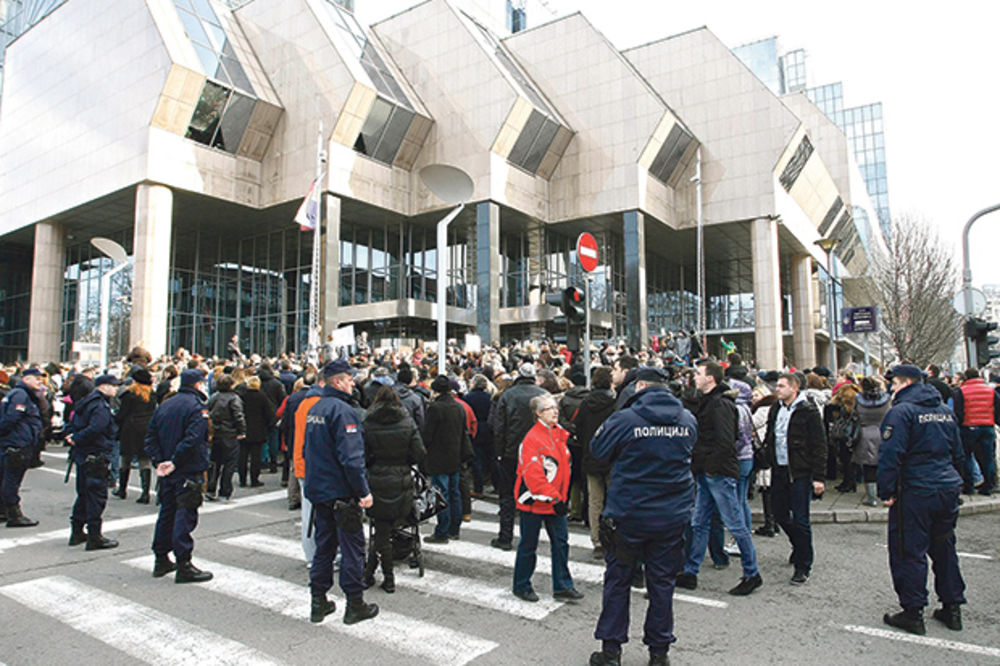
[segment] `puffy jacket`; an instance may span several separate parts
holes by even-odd
[[[164,461],[172,461],[175,467],[175,473],[181,477],[193,475],[205,471],[209,466],[209,451],[207,439],[209,412],[205,404],[206,396],[192,386],[182,386],[175,395],[158,406],[147,429],[145,451],[155,466]]]
[[[279,409],[277,415],[280,420],[279,429],[280,445],[291,457],[294,447],[295,423],[295,415],[298,408],[307,395],[311,387],[305,386],[299,390],[291,393],[286,398]]]
[[[965,380],[959,390],[954,392],[954,411],[961,426],[993,426],[995,421],[995,391],[979,377]]]
[[[595,460],[610,462],[612,466],[603,515],[620,522],[656,529],[690,522],[694,501],[694,484],[691,468],[691,452],[698,435],[696,419],[666,387],[651,386],[634,395],[624,408],[610,416],[599,429],[590,445]]]
[[[420,433],[405,407],[381,403],[370,411],[364,422],[364,434],[365,454],[369,483],[373,497],[373,505],[367,512],[375,520],[400,521],[408,517],[412,508],[414,496],[414,482],[410,466],[422,462],[426,454]]]
[[[426,420],[422,433],[427,453],[425,467],[428,474],[454,474],[461,470],[463,444],[469,438],[465,406],[450,393],[446,393],[435,399],[427,409]]]
[[[514,494],[518,510],[535,514],[554,515],[554,504],[560,501],[567,502],[571,475],[570,462],[570,454],[567,444],[569,433],[558,424],[550,427],[537,420],[535,424],[529,431],[520,445]]]
[[[697,407],[696,415],[698,426],[698,432],[691,459],[692,473],[696,475],[703,473],[713,476],[725,476],[735,478],[739,476],[736,447],[738,432],[738,416],[734,399],[726,394],[731,390],[727,384],[719,384],[707,394],[703,395]]]
[[[879,448],[878,461],[878,496],[883,500],[898,496],[898,487],[932,489],[958,486],[963,482],[959,470],[965,461],[957,421],[951,409],[942,404],[940,394],[934,387],[917,383],[900,389],[894,396],[893,405],[884,418],[881,428],[882,441]]]
[[[534,379],[529,377],[520,377],[504,391],[495,402],[489,418],[494,437],[494,446],[498,457],[511,462],[517,459],[519,446],[527,432],[533,427],[536,419],[530,407],[531,399],[547,392],[534,383]]]
[[[126,390],[121,394],[119,409],[114,418],[120,429],[119,436],[121,447],[122,455],[130,458],[141,453],[144,446],[147,429],[157,406],[155,394],[150,390],[149,401],[144,401],[141,397],[131,390]]]
[[[26,383],[20,382],[0,401],[0,447],[15,447],[22,448],[35,446],[42,431],[43,423],[38,397]]]
[[[424,424],[427,404],[424,398],[418,393],[407,386],[399,384],[395,384],[395,389],[403,405],[407,410],[418,428],[422,428]]]
[[[112,451],[112,441],[117,437],[117,430],[110,409],[107,398],[96,389],[80,401],[74,410],[71,422],[73,442],[73,452],[76,457],[99,453],[107,455]]]
[[[592,454],[590,448],[593,437],[598,429],[615,410],[615,394],[609,389],[592,389],[580,405],[573,423],[576,431],[576,438],[580,442],[582,453],[581,467],[584,473],[599,476],[607,474],[612,467],[608,461],[598,461]]]
[[[370,491],[365,471],[363,429],[357,412],[352,405],[351,396],[333,387],[327,386],[321,388],[321,398],[307,412],[303,453],[305,464],[306,496],[312,503],[325,503],[336,499],[361,498],[369,495]]]
[[[216,392],[209,400],[207,404],[210,414],[213,430],[213,436],[228,439],[247,435],[247,423],[244,411],[243,401],[235,391],[230,390]]]
[[[737,452],[737,460],[748,460],[753,458],[753,449],[754,427],[752,413],[753,394],[750,385],[740,379],[730,378],[729,383],[732,388],[731,395],[735,401],[738,417],[738,428],[736,448]]]
[[[817,406],[808,399],[803,399],[796,406],[790,417],[787,431],[788,467],[793,478],[805,476],[815,481],[823,481],[825,476],[827,453],[827,444],[824,425]],[[772,467],[777,466],[776,455],[775,428],[778,412],[783,404],[779,401],[773,404],[768,413],[768,425],[764,445],[768,461]]]
[[[863,393],[856,396],[855,401],[855,409],[858,416],[860,431],[860,436],[852,457],[852,462],[856,464],[874,466],[878,464],[878,453],[881,440],[880,426],[886,414],[891,407],[889,394],[881,390],[874,393]]]
[[[276,406],[262,389],[258,390],[249,389],[242,393],[242,397],[246,424],[246,438],[248,442],[259,443],[267,440],[269,428],[276,422]]]

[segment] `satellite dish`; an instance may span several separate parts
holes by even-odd
[[[107,238],[99,237],[91,238],[91,244],[107,256],[111,258],[116,264],[126,263],[128,260],[128,256],[124,248],[119,244]]]
[[[472,197],[474,186],[472,179],[462,170],[456,167],[440,164],[434,164],[423,167],[419,173],[422,180],[429,190],[440,199],[449,204],[455,205],[466,202]]]

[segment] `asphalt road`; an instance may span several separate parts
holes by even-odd
[[[235,664],[272,663],[299,664],[586,664],[589,653],[599,647],[592,634],[600,608],[602,564],[591,559],[584,530],[571,528],[571,561],[577,586],[587,597],[577,605],[553,602],[544,559],[533,580],[542,602],[528,605],[509,594],[514,555],[487,547],[496,523],[496,505],[479,501],[460,541],[425,551],[427,574],[424,579],[397,563],[397,593],[390,596],[376,588],[366,594],[383,608],[378,619],[348,628],[340,622],[344,599],[335,587],[339,610],[318,626],[308,622],[307,570],[298,545],[297,513],[289,512],[275,475],[264,475],[265,488],[237,492],[238,502],[203,510],[196,534],[195,563],[217,574],[208,585],[175,585],[171,577],[152,579],[150,545],[156,506],[109,498],[105,533],[121,541],[119,549],[92,552],[66,546],[73,485],[63,485],[57,448],[44,469],[29,472],[22,494],[24,512],[42,522],[35,529],[0,529],[0,664]],[[1000,664],[1000,521],[995,513],[960,518],[958,543],[969,603],[964,610],[965,631],[953,633],[929,618],[925,641],[883,626],[881,614],[896,608],[888,570],[884,524],[814,525],[817,560],[809,583],[790,587],[787,538],[755,538],[765,586],[746,599],[725,593],[739,580],[738,560],[724,571],[703,565],[697,590],[678,596],[675,605],[677,643],[670,652],[672,664],[848,663],[853,664]],[[625,647],[623,664],[646,664],[641,638],[645,599],[633,593],[631,640]],[[547,556],[547,544],[542,542],[538,555]]]

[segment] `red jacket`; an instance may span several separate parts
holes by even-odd
[[[994,390],[980,378],[966,379],[960,389],[962,396],[962,426],[994,426]]]
[[[538,514],[554,515],[554,504],[558,501],[567,501],[570,482],[570,454],[567,446],[568,432],[557,424],[550,428],[538,420],[529,431],[520,445],[515,492],[517,510]]]

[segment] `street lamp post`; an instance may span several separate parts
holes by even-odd
[[[836,238],[823,238],[814,242],[826,253],[827,261],[827,268],[829,287],[827,299],[827,311],[829,335],[829,356],[830,370],[836,374],[837,371],[836,341],[835,343],[836,311],[835,303],[836,293],[832,267],[835,248],[840,240]]]
[[[109,258],[116,264],[112,269],[102,274],[101,279],[101,298],[99,318],[100,344],[99,364],[102,372],[107,370],[108,329],[109,327],[111,278],[116,274],[128,266],[128,255],[121,245],[109,239],[101,237],[91,238],[91,244]]]
[[[437,302],[436,306],[437,320],[438,374],[442,375],[446,374],[446,354],[447,278],[449,267],[447,252],[447,226],[464,208],[466,203],[473,193],[474,185],[470,177],[459,168],[440,164],[424,166],[420,171],[420,177],[427,188],[436,196],[447,203],[456,207],[437,224]]]

